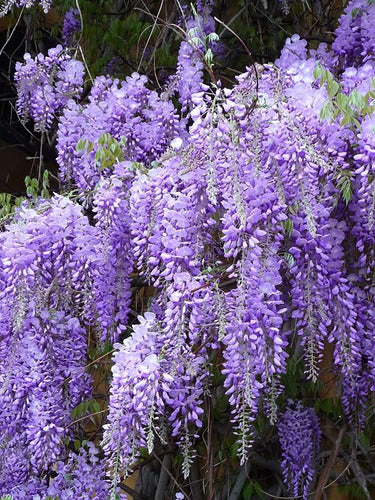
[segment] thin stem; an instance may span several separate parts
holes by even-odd
[[[22,7],[22,9],[14,26],[9,36],[5,42],[3,46],[0,50],[0,57],[11,39],[15,31],[19,24],[22,17],[23,12],[25,8],[26,7]]]

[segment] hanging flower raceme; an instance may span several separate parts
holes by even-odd
[[[331,291],[330,273],[325,265],[329,260],[331,252],[331,246],[322,245],[322,237],[329,239],[329,230],[325,236],[322,230],[312,236],[309,230],[308,224],[301,216],[292,216],[293,225],[292,246],[289,250],[293,260],[291,271],[291,286],[293,311],[292,315],[296,320],[296,325],[305,350],[306,362],[306,375],[314,381],[317,380],[319,370],[318,365],[322,355],[324,342],[328,337],[328,329],[332,321],[332,313],[330,309]],[[342,266],[342,260],[336,259],[336,267],[332,272],[339,273]],[[323,226],[322,220],[327,212],[321,205],[321,217],[318,221],[319,225]]]
[[[176,437],[184,458],[183,468],[184,474],[188,475],[193,453],[195,429],[201,426],[200,417],[202,410],[204,380],[208,377],[206,362],[200,350],[196,351],[194,347],[201,344],[207,333],[205,328],[200,326],[205,323],[200,310],[200,290],[210,285],[210,273],[201,274],[210,263],[210,259],[207,255],[207,249],[212,248],[212,232],[215,222],[212,216],[214,210],[207,197],[203,168],[201,164],[192,165],[189,151],[181,150],[165,161],[162,168],[151,170],[148,175],[143,175],[132,184],[130,204],[132,220],[132,233],[135,246],[134,250],[140,271],[157,289],[154,305],[163,333],[163,357],[168,367],[168,373],[172,378],[169,395],[165,397],[168,419],[172,429],[172,435]],[[195,329],[200,333],[194,336],[189,329],[189,321],[194,321]],[[214,345],[216,333],[212,332]]]
[[[144,428],[152,412],[153,425],[156,429],[161,426],[156,435],[174,436],[181,449],[184,460],[184,474],[188,475],[191,461],[194,455],[194,437],[201,424],[204,384],[208,374],[204,352],[198,348],[206,334],[203,327],[206,313],[200,312],[203,305],[199,299],[201,286],[209,285],[209,273],[204,279],[200,275],[206,250],[212,242],[211,229],[215,222],[211,217],[214,211],[207,198],[204,175],[200,175],[201,164],[191,170],[189,153],[182,149],[170,152],[162,167],[152,169],[146,174],[140,174],[130,187],[130,202],[131,232],[138,269],[156,288],[153,308],[158,316],[146,316],[147,324],[151,322],[147,335],[152,335],[155,340],[141,338],[137,331],[146,332],[144,325],[140,331],[137,326],[132,337],[126,341],[127,349],[122,349],[115,359],[116,365],[123,367],[133,366],[133,357],[141,355],[142,361],[135,357],[134,366],[147,364],[144,377],[153,377],[145,388],[154,387],[152,399],[141,392],[139,397],[143,401],[155,400],[155,408],[133,403],[140,411],[132,410],[127,418],[138,419],[125,424],[125,419],[121,427],[128,436],[132,427],[134,446],[129,449],[127,444],[117,452],[129,466],[135,457],[135,451],[146,438]],[[116,426],[118,410],[116,400],[123,401],[122,391],[128,391],[129,383],[126,378],[113,385],[110,424],[107,434],[110,438],[113,458],[116,453],[115,443],[119,440],[111,434]],[[143,357],[139,339],[147,346],[147,354]],[[153,433],[150,428],[147,435],[148,443],[153,442]],[[189,321],[194,321],[195,335],[189,330]],[[160,377],[168,389],[160,390]],[[123,369],[116,369],[115,375],[123,373]],[[212,344],[216,340],[213,332]],[[164,418],[158,423],[161,414]]]
[[[71,58],[62,46],[58,46],[49,50],[47,56],[40,54],[34,59],[28,54],[24,55],[25,62],[16,64],[15,80],[17,91],[17,111],[22,121],[32,120],[35,125],[35,130],[43,132],[51,128],[54,120],[70,99],[79,97],[83,87],[84,75],[84,68],[81,62]]]
[[[144,318],[139,317],[140,323],[134,327],[132,336],[125,340],[123,344],[116,345],[117,351],[114,357],[114,365],[112,369],[112,381],[108,420],[103,440],[103,450],[110,456],[115,476],[121,472],[126,473],[138,456],[140,448],[148,446],[150,452],[153,447],[154,428],[159,418],[163,415],[164,403],[162,395],[168,393],[171,377],[162,374],[165,362],[162,352],[162,340],[155,316],[151,313],[145,313]]]
[[[262,177],[255,178],[253,182],[245,181],[246,175],[241,176],[237,188],[241,185],[241,192],[234,193],[230,203],[230,191],[223,204],[226,210],[223,216],[223,235],[224,251],[227,258],[234,256],[235,260],[230,276],[236,278],[237,286],[226,296],[226,333],[222,339],[225,346],[224,355],[225,361],[223,371],[225,378],[224,384],[230,397],[234,420],[239,435],[241,460],[245,462],[252,438],[251,421],[255,419],[261,394],[270,391],[270,412],[272,421],[275,417],[275,401],[278,391],[278,377],[285,370],[287,335],[282,329],[283,299],[278,288],[282,281],[280,270],[282,262],[278,253],[281,242],[281,221],[285,218],[275,194]]]
[[[275,189],[267,176],[260,172],[252,154],[254,150],[253,143],[246,117],[246,105],[231,99],[226,102],[225,96],[218,88],[215,95],[196,94],[193,99],[197,106],[191,113],[194,122],[190,130],[188,157],[191,161],[185,165],[198,174],[201,165],[208,165],[198,177],[204,179],[205,195],[210,205],[221,217],[218,227],[221,235],[221,245],[206,247],[217,253],[221,262],[232,262],[229,276],[236,284],[230,292],[207,290],[214,302],[213,307],[215,314],[209,323],[216,325],[213,342],[219,338],[224,345],[224,385],[228,390],[238,437],[240,459],[245,460],[250,447],[252,435],[251,423],[256,417],[260,398],[263,393],[273,392],[268,409],[271,419],[275,414],[275,399],[280,389],[278,381],[279,376],[285,369],[287,334],[281,332],[283,305],[278,287],[282,280],[280,273],[281,259],[278,254],[283,239],[282,222],[285,217]],[[175,314],[169,324],[176,324],[181,309]],[[177,302],[182,293],[176,291],[173,296]]]
[[[191,461],[194,455],[193,447],[194,429],[199,429],[201,425],[204,380],[207,376],[204,357],[192,351],[184,338],[176,339],[161,329],[161,325],[153,313],[145,313],[144,317],[139,317],[140,324],[133,327],[133,335],[122,343],[116,345],[117,351],[114,357],[113,380],[111,388],[110,409],[102,446],[113,464],[115,476],[121,472],[126,474],[139,455],[139,449],[146,446],[151,453],[156,440],[165,445],[170,436],[174,436],[180,446],[184,461],[183,468],[186,478],[189,474]]]
[[[375,123],[373,115],[367,113],[367,116],[361,117],[358,112],[357,132],[353,155],[354,172],[352,172],[350,179],[353,190],[353,201],[350,207],[350,218],[354,224],[353,231],[359,242],[358,248],[364,244],[372,244],[375,237],[375,199],[374,195],[375,191],[374,175],[375,145]],[[370,64],[366,64],[358,69],[350,68],[344,73],[345,77],[345,90],[357,92],[358,98],[364,102],[368,100],[368,95],[371,94],[373,87],[373,70]],[[369,104],[373,105],[375,99],[371,98]]]
[[[210,229],[215,223],[212,217],[214,210],[207,197],[205,183],[203,165],[195,165],[191,170],[189,154],[185,158],[183,150],[180,154],[173,154],[172,158],[164,162],[162,168],[153,169],[146,175],[140,176],[132,186],[130,203],[132,220],[132,233],[135,245],[135,255],[137,259],[137,266],[148,279],[152,279],[154,285],[171,282],[175,273],[186,271],[195,277],[200,273],[204,254],[211,242]]]
[[[93,202],[95,215],[96,227],[100,244],[96,246],[97,259],[95,269],[93,287],[94,300],[89,303],[90,308],[94,304],[93,310],[87,313],[91,318],[91,322],[96,325],[100,332],[101,339],[112,343],[117,341],[119,334],[125,330],[127,325],[131,299],[130,284],[130,275],[133,270],[134,261],[133,252],[133,243],[130,233],[131,221],[129,211],[129,203],[130,189],[134,175],[131,162],[123,162],[116,165],[111,176],[100,181],[96,187]]]
[[[21,443],[16,439],[10,439],[2,444],[0,454],[0,494],[2,498],[5,495],[11,495],[13,500],[22,500],[26,498],[31,498],[35,495],[43,496],[46,492],[47,488],[47,483],[45,479],[39,478],[32,472],[29,453],[25,452],[25,448],[22,442]],[[6,448],[4,453],[3,446]]]
[[[67,457],[54,463],[54,471],[51,479],[34,477],[30,474],[29,465],[29,458],[23,449],[7,445],[7,452],[0,462],[0,495],[10,495],[13,500],[23,500],[27,498],[36,498],[44,500],[55,498],[62,500],[69,500],[73,498],[79,498],[85,500],[108,500],[110,493],[110,482],[106,478],[105,464],[98,457],[98,451],[92,442],[86,442],[85,449],[81,448],[78,453],[70,452]],[[117,491],[118,498],[125,498]]]
[[[282,452],[282,465],[284,480],[292,494],[296,497],[300,495],[306,500],[308,496],[319,454],[321,433],[317,416],[312,408],[306,408],[299,402],[295,403],[289,402],[288,406],[281,416],[278,425],[279,438]]]
[[[77,9],[71,8],[66,13],[64,17],[64,21],[62,33],[62,37],[64,46],[69,47],[74,46],[75,42],[75,37],[77,33],[81,28],[81,21],[79,16],[79,12]]]
[[[182,107],[180,112],[184,113],[191,110],[194,106],[192,98],[193,94],[202,90],[204,62],[211,64],[216,40],[218,40],[218,35],[215,34],[215,24],[211,12],[211,7],[210,2],[206,2],[195,16],[187,20],[185,29],[186,31],[186,39],[181,42],[178,55],[176,73],[171,79],[169,85],[169,91],[177,92],[180,103]]]

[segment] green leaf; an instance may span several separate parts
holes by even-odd
[[[260,484],[256,481],[254,481],[254,488],[255,492],[259,497],[263,499],[264,497],[264,493],[262,488]]]
[[[43,175],[43,183],[42,181],[43,187],[48,188],[50,184],[49,183],[49,178],[48,171],[44,171],[47,172],[47,175]]]
[[[315,68],[313,72],[313,75],[315,79],[316,80],[321,77],[323,67],[322,69],[322,67],[319,63]]]
[[[189,38],[189,42],[192,47],[195,48],[199,47],[201,44],[201,39],[197,37],[191,37],[193,38]]]
[[[349,96],[349,104],[354,107],[358,109],[363,109],[361,108],[365,106],[365,100],[364,96],[357,91],[358,90],[353,90]]]
[[[74,419],[78,418],[87,414],[87,412],[89,404],[89,400],[86,400],[77,405],[76,407],[72,409],[71,413],[71,417]]]
[[[99,162],[103,161],[105,157],[105,155],[103,149],[102,150],[101,148],[97,150],[95,154],[95,160]]]
[[[347,116],[341,120],[340,124],[342,127],[347,124],[350,123],[351,123],[352,120],[351,120],[350,116]]]
[[[323,413],[334,420],[338,420],[342,418],[343,410],[341,404],[336,401],[335,398],[318,398],[315,402],[314,407],[315,411],[319,413],[319,411]]]
[[[211,42],[218,41],[219,39],[219,35],[217,33],[213,32],[214,33],[210,33],[207,37],[208,41]]]
[[[77,144],[76,149],[77,152],[83,151],[86,147],[87,143],[87,139],[80,139]]]
[[[369,438],[366,434],[362,433],[359,436],[359,441],[360,441],[362,445],[365,450],[365,451],[369,451],[371,446],[371,443]]]
[[[347,206],[350,201],[352,196],[351,186],[349,180],[349,183],[345,183],[345,184],[342,190],[342,196]]]
[[[206,51],[205,55],[205,59],[209,65],[210,64],[212,63],[213,55],[212,50],[210,48]]]
[[[328,121],[332,120],[333,116],[333,107],[331,102],[327,102],[322,108],[320,112],[320,118],[323,119],[327,119]]]
[[[234,442],[231,447],[230,450],[230,455],[233,460],[235,457],[236,459],[239,447],[239,446],[237,442]]]
[[[359,131],[361,128],[361,124],[357,118],[353,118],[353,122]]]
[[[364,117],[366,115],[371,116],[375,110],[375,106],[372,105],[365,108],[365,113]]]
[[[333,81],[333,77],[332,73],[328,70],[326,69],[322,69],[322,75],[321,73],[323,83],[328,82],[326,83]]]
[[[285,219],[282,223],[284,231],[286,232],[289,237],[292,235],[293,231],[293,220],[288,218],[289,219]]]
[[[337,182],[337,187],[340,191],[341,195],[343,198],[347,206],[352,196],[352,186],[351,182],[352,172],[349,170],[343,170],[336,176]]]
[[[366,500],[366,495],[360,486],[356,484],[352,484],[348,485],[338,485],[337,488],[338,493],[342,493],[348,498],[350,498],[354,500]]]
[[[283,255],[286,262],[291,269],[293,267],[295,262],[294,258],[292,254],[288,252],[284,252]]]
[[[245,500],[250,500],[255,491],[254,488],[253,482],[251,481],[250,481],[246,483],[242,490],[242,498]]]
[[[16,198],[14,203],[15,207],[19,207],[23,202],[26,199],[23,197],[18,197]]]
[[[340,86],[335,80],[331,80],[327,82],[327,93],[329,97],[330,98],[332,99],[337,93],[340,87]]]
[[[89,408],[91,413],[96,413],[100,412],[102,408],[101,407],[99,403],[94,399],[93,398],[90,402],[90,404]]]
[[[344,111],[346,108],[348,104],[349,100],[348,96],[342,93],[338,93],[336,97],[336,104],[341,111]]]

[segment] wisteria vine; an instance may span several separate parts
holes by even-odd
[[[245,465],[257,439],[259,416],[278,428],[284,481],[292,494],[307,498],[319,468],[320,428],[318,417],[307,400],[289,401],[285,380],[291,363],[301,355],[306,381],[317,384],[324,350],[332,345],[335,382],[348,425],[361,427],[375,387],[374,230],[375,85],[374,38],[375,4],[364,0],[351,0],[340,20],[332,47],[322,44],[312,51],[298,35],[288,38],[279,59],[272,64],[250,65],[232,88],[203,80],[204,68],[211,70],[215,38],[209,1],[187,21],[187,38],[181,43],[176,72],[161,93],[149,89],[147,77],[134,73],[123,81],[104,76],[96,78],[85,100],[80,101],[84,80],[84,66],[67,49],[80,25],[73,10],[65,17],[64,44],[17,65],[15,79],[18,94],[17,111],[23,121],[31,120],[39,133],[57,126],[57,148],[60,180],[65,194],[34,202],[26,200],[0,235],[0,429],[0,494],[10,494],[16,499],[53,495],[70,498],[69,487],[78,498],[115,498],[117,484],[130,473],[143,452],[177,445],[184,479],[189,477],[217,391],[225,399],[240,465]],[[99,344],[114,343],[108,413],[100,446],[105,458],[101,461],[92,442],[66,457],[66,443],[74,437],[71,410],[90,396],[91,380],[85,369],[88,327]],[[134,320],[133,278],[153,290],[147,308]],[[32,2],[7,2],[0,12],[7,12],[12,5],[28,7]]]

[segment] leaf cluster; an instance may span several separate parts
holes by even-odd
[[[126,148],[127,141],[124,136],[118,141],[108,133],[104,133],[99,138],[95,144],[85,139],[80,139],[77,144],[76,149],[78,153],[84,151],[88,154],[95,150],[95,161],[97,166],[99,166],[100,171],[107,169],[112,169],[115,164],[125,160],[124,153],[124,148]]]
[[[321,110],[320,117],[327,120],[332,121],[338,119],[342,127],[346,126],[353,127],[360,129],[360,120],[367,116],[371,116],[375,109],[375,78],[373,78],[371,84],[372,88],[364,95],[355,89],[348,94],[342,91],[342,86],[336,80],[333,74],[328,70],[319,65],[314,71],[314,76],[321,86],[326,85],[328,100]]]

